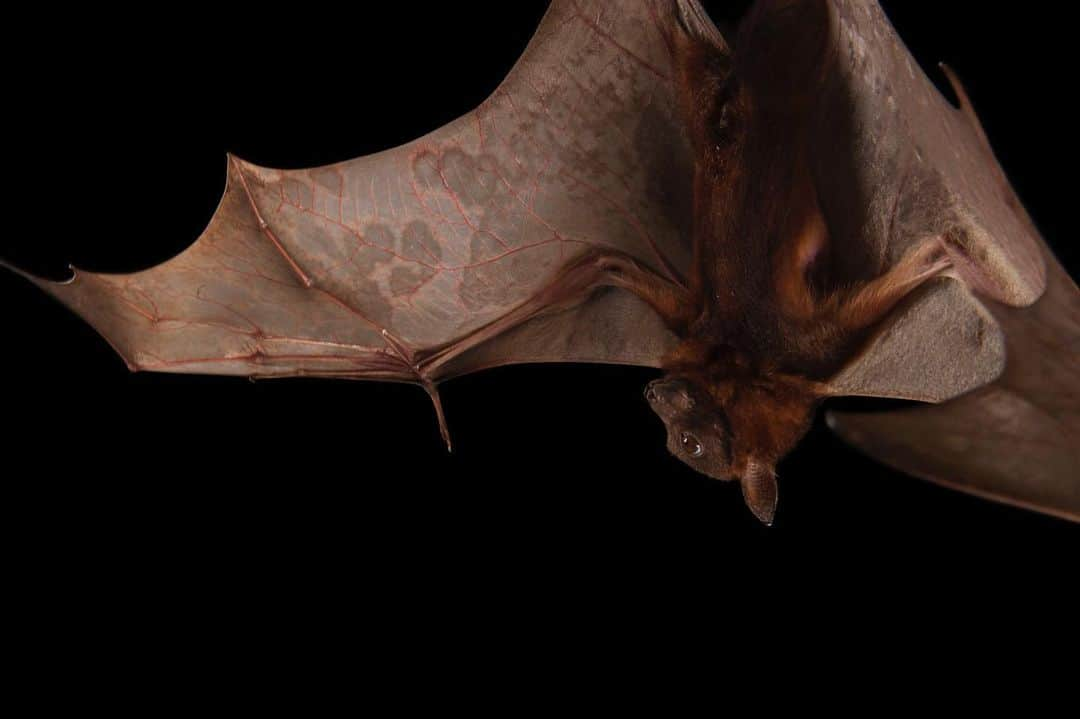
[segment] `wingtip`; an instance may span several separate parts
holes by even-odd
[[[267,169],[267,168],[245,159],[234,152],[228,151],[226,157],[227,172],[233,171],[254,174]]]
[[[75,280],[77,272],[76,268],[71,265],[67,265],[72,275],[68,278],[63,280],[52,280],[40,277],[24,270],[4,259],[0,257],[0,267],[5,269],[23,278],[33,284],[43,289],[47,290],[51,287],[70,284]]]
[[[31,276],[6,260],[0,256],[0,267],[1,267],[13,273],[31,280]]]

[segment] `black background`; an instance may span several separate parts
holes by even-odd
[[[887,598],[961,618],[977,607],[1010,616],[1003,596],[1035,598],[1045,610],[1024,620],[1046,619],[1076,570],[1076,526],[954,493],[886,470],[839,443],[820,423],[780,467],[781,501],[776,527],[765,530],[746,512],[737,488],[697,476],[665,452],[663,430],[641,397],[652,371],[610,367],[511,367],[455,380],[442,389],[456,452],[445,454],[426,395],[413,387],[326,381],[247,382],[239,379],[132,374],[88,326],[24,282],[2,274],[4,406],[2,507],[8,580],[21,604],[73,632],[144,613],[186,632],[208,616],[237,621],[270,605],[285,615],[330,605],[382,607],[364,621],[403,611],[421,625],[461,624],[464,611],[543,624],[552,613],[606,615],[626,607],[647,618],[653,598],[667,599],[698,617],[817,620],[810,599],[842,597],[843,610],[879,607]],[[132,271],[163,261],[186,247],[205,226],[223,190],[226,150],[265,166],[302,167],[344,160],[406,142],[472,109],[494,89],[526,44],[546,7],[545,1],[489,4],[396,4],[387,8],[252,10],[227,17],[189,7],[143,15],[95,9],[25,24],[32,49],[7,52],[8,220],[30,223],[0,236],[0,255],[38,274],[63,278],[68,263],[96,271]],[[929,75],[939,59],[949,62],[966,82],[1002,162],[1043,233],[1075,274],[1074,186],[1061,176],[1074,163],[1073,117],[1064,105],[1074,69],[1068,24],[1054,19],[1055,3],[888,3],[885,7]],[[761,593],[786,600],[770,617],[751,617]],[[732,21],[743,3],[710,2],[714,17]]]

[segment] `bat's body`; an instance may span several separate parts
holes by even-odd
[[[678,53],[679,105],[694,146],[694,265],[686,291],[631,267],[621,270],[622,283],[658,310],[682,341],[663,361],[668,376],[651,384],[646,396],[668,426],[670,452],[714,478],[740,481],[749,506],[761,520],[771,524],[777,495],[774,466],[807,431],[817,404],[829,393],[825,380],[842,367],[871,328],[917,286],[950,266],[942,246],[926,243],[881,275],[842,283],[831,271],[829,227],[819,204],[810,166],[809,127],[814,104],[806,94],[827,71],[824,34],[812,11],[799,29],[806,37],[792,49],[760,48],[765,2],[743,24],[735,63],[727,46],[706,35],[685,37]],[[800,67],[799,81],[778,97],[774,78],[761,75],[768,68]]]
[[[1080,329],[1076,286],[1053,263],[999,168],[960,86],[961,110],[950,107],[920,72],[872,0],[759,0],[741,25],[734,52],[694,0],[556,0],[522,59],[496,93],[474,112],[406,146],[332,166],[292,171],[263,168],[229,157],[227,191],[209,227],[189,251],[155,268],[128,275],[80,273],[64,284],[33,280],[88,319],[134,369],[273,377],[313,376],[407,382],[429,391],[448,441],[437,385],[449,378],[499,365],[529,362],[604,362],[660,367],[665,373],[645,394],[667,426],[671,453],[711,477],[738,481],[755,516],[771,523],[778,497],[774,467],[804,434],[821,399],[841,394],[946,402],[935,422],[962,415],[964,423],[945,446],[934,437],[918,440],[929,452],[912,471],[972,491],[1068,516],[1080,516],[1080,491],[1074,478],[1080,429],[1074,362]],[[999,477],[1001,462],[965,463],[963,449],[979,431],[981,399],[954,416],[949,400],[988,384],[1013,400],[1039,403],[1038,422],[1014,423],[1017,412],[985,412],[992,431],[1048,458]],[[1060,346],[1037,372],[1026,323],[1060,327]],[[904,421],[883,456],[904,467],[915,435]],[[1042,298],[1050,276],[1055,311],[1002,316],[1001,308],[1026,308]],[[860,445],[874,439],[846,431]]]

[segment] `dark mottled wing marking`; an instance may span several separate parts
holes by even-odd
[[[473,360],[460,359],[423,376],[414,360],[432,348],[443,348],[504,315],[542,287],[564,263],[590,248],[614,248],[630,254],[656,271],[678,279],[688,269],[692,164],[686,139],[676,119],[668,45],[671,32],[705,16],[688,0],[556,0],[509,78],[477,110],[415,142],[385,152],[326,167],[291,171],[262,168],[230,156],[226,192],[206,231],[188,251],[157,267],[125,276],[78,272],[69,283],[36,282],[92,323],[133,369],[258,376],[323,375],[430,383],[477,368],[518,362],[583,361],[655,365],[673,339],[652,312],[634,297],[617,291],[600,293],[596,303],[537,321],[516,331],[513,338],[472,349]]]

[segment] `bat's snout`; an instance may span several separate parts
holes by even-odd
[[[649,403],[653,410],[663,417],[693,409],[695,403],[683,381],[662,378],[651,382],[647,385],[644,394],[645,398]]]

